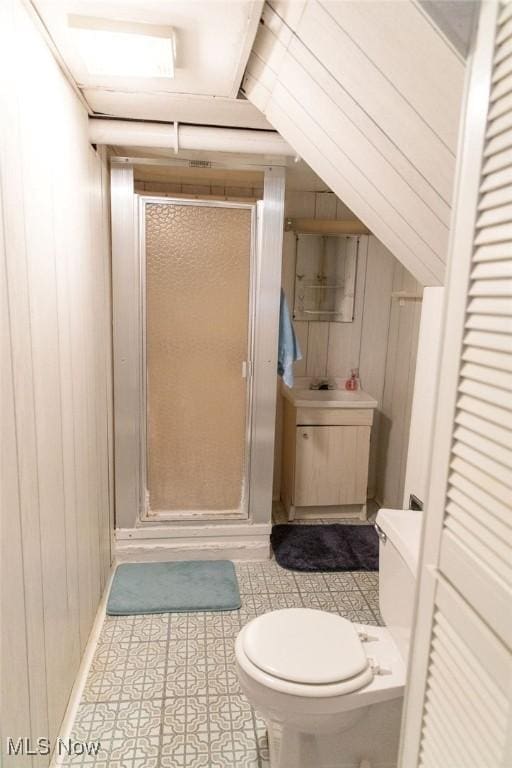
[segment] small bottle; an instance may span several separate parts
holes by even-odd
[[[345,385],[346,390],[351,391],[356,391],[359,387],[358,369],[352,369],[350,378],[346,380]]]

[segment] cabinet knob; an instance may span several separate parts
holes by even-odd
[[[303,435],[302,435],[304,439],[308,439],[309,438],[309,434],[307,433],[303,433]]]

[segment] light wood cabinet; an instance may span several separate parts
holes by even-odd
[[[282,488],[281,496],[289,518],[302,517],[344,517],[358,515],[365,519],[371,426],[373,419],[373,409],[333,408],[297,408],[285,399],[284,412]]]

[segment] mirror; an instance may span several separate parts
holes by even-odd
[[[343,236],[298,234],[296,238],[296,259],[294,309],[293,316],[295,320],[341,322],[352,322],[354,318],[354,300],[359,237],[352,235]]]

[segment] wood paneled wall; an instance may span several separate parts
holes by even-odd
[[[2,659],[1,682],[3,736],[56,738],[109,571],[112,513],[111,335],[108,178],[106,156],[95,152],[87,140],[87,113],[60,70],[20,0],[5,0],[0,7],[0,45],[6,90],[2,104],[1,180],[2,266],[2,451]],[[17,757],[5,757],[4,766],[47,766],[48,757]]]
[[[369,497],[376,497],[383,505],[401,507],[407,451],[421,301],[407,301],[402,305],[390,295],[395,291],[422,292],[417,282],[374,235],[361,237],[357,269],[354,321],[350,323],[296,322],[295,326],[304,359],[294,365],[295,375],[344,378],[350,375],[350,368],[359,368],[363,388],[379,401],[372,432],[369,479]],[[331,192],[292,192],[287,195],[285,215],[294,218],[353,218],[352,212]],[[293,306],[295,263],[295,234],[288,231],[284,239],[282,283],[291,308]],[[280,432],[281,414],[278,407],[278,424],[275,454],[274,497],[279,496],[281,452]]]
[[[295,150],[423,285],[443,284],[460,105],[464,76],[464,61],[438,31],[415,0],[391,0],[387,2],[346,2],[274,0],[267,2],[242,86],[248,99],[257,106]]]
[[[402,301],[393,298],[390,304],[386,358],[381,404],[378,416],[378,438],[376,442],[376,452],[373,456],[375,476],[375,497],[382,506],[401,508],[403,504],[403,497],[409,438],[420,321],[422,302],[415,300]],[[421,288],[411,275],[395,260],[393,271],[392,291],[416,294],[421,292]]]

